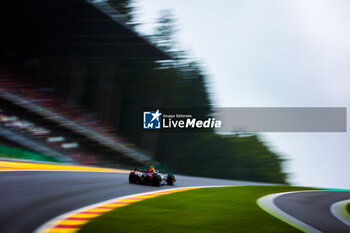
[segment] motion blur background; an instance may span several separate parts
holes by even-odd
[[[190,51],[192,56],[201,60],[209,77],[209,88],[213,101],[218,107],[330,107],[349,106],[350,92],[349,78],[350,70],[350,33],[348,29],[350,25],[349,15],[350,3],[344,0],[298,1],[257,0],[239,1],[224,0],[217,3],[210,1],[174,1],[147,0],[143,1],[134,1],[137,22],[144,22],[138,29],[145,34],[152,32],[160,11],[170,8],[177,22],[179,44]],[[279,152],[288,158],[285,168],[290,174],[289,179],[293,184],[350,188],[349,175],[346,168],[349,163],[350,139],[349,133],[272,133],[262,135],[274,151]]]
[[[220,135],[212,131],[204,133],[178,133],[142,132],[141,127],[143,108],[182,107],[199,107],[202,118],[211,116],[213,106],[238,107],[317,107],[348,106],[349,93],[349,51],[348,12],[350,5],[347,1],[262,1],[233,1],[225,0],[215,3],[211,1],[133,0],[88,1],[78,0],[35,0],[31,1],[13,1],[4,3],[1,12],[4,40],[1,45],[0,76],[0,117],[1,155],[7,157],[21,157],[60,162],[71,162],[103,166],[128,168],[156,163],[172,172],[200,176],[330,187],[350,188],[348,168],[349,133],[298,133],[244,134]]]

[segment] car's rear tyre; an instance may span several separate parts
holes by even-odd
[[[135,172],[130,172],[129,177],[129,183],[136,183],[136,177],[134,173]]]
[[[153,180],[152,184],[155,186],[156,186],[160,187],[162,182],[162,179],[160,175],[156,175],[154,176],[152,182]]]
[[[170,185],[174,185],[174,184],[176,180],[174,175],[172,174],[168,174],[167,179],[167,184]]]

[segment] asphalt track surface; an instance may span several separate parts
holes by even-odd
[[[310,192],[298,192],[287,194],[282,195],[274,199],[274,204],[279,208],[286,213],[311,226],[317,229],[322,232],[338,233],[339,232],[350,232],[350,227],[345,224],[332,215],[330,211],[330,206],[334,203],[346,199],[350,199],[350,192],[346,191],[314,191]]]
[[[177,176],[177,183],[173,186],[166,185],[159,187],[131,184],[128,183],[128,174],[122,173],[96,172],[45,171],[11,171],[9,172],[0,172],[0,233],[28,233],[32,232],[45,222],[59,215],[82,207],[109,199],[127,195],[164,189],[195,186],[229,185],[233,186],[240,185],[259,185],[260,183],[191,177],[183,176]]]

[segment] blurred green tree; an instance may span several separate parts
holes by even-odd
[[[119,61],[117,69],[118,76],[122,77],[121,88],[123,94],[120,124],[119,130],[121,134],[140,147],[155,155],[155,159],[175,172],[191,175],[269,182],[286,183],[286,175],[282,170],[283,161],[279,155],[271,151],[257,135],[235,135],[225,136],[217,134],[212,130],[198,133],[175,132],[143,132],[137,122],[142,122],[141,111],[143,107],[158,108],[191,108],[198,118],[206,119],[212,115],[212,106],[207,86],[207,77],[200,63],[190,58],[186,52],[177,47],[175,35],[177,31],[172,11],[163,11],[158,22],[154,35],[150,37],[152,41],[170,55],[172,59],[154,62],[150,61]],[[130,14],[129,1],[109,0],[114,1],[117,7],[126,9],[120,11]]]
[[[111,5],[113,7],[122,14],[124,14],[126,17],[128,22],[131,22],[133,18],[133,16],[132,12],[133,8],[131,7],[132,1],[133,0],[108,0],[109,5]]]

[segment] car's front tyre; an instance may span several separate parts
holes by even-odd
[[[174,184],[176,181],[175,176],[172,174],[168,174],[167,177],[167,184],[170,185],[174,185]]]

